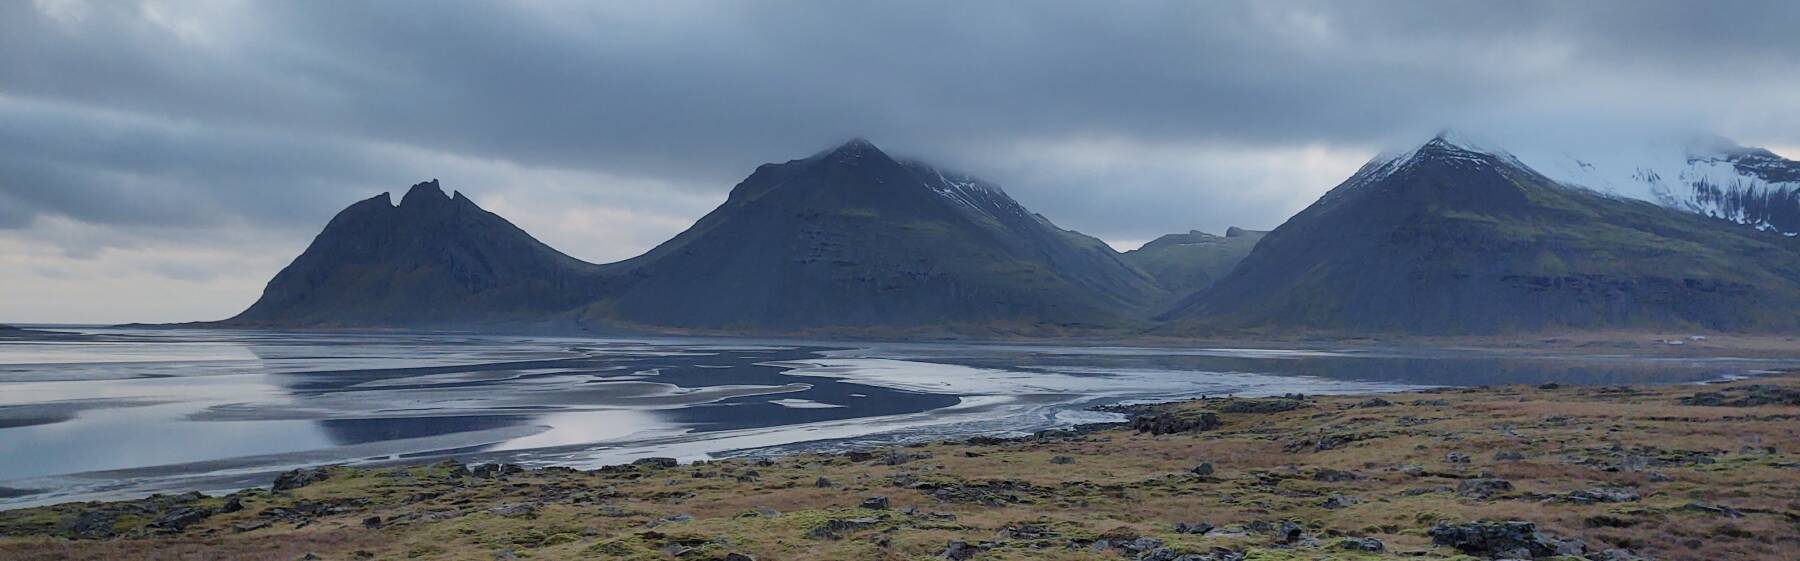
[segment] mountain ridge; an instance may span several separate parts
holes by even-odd
[[[896,160],[865,139],[858,138],[806,158],[762,165],[731,190],[725,202],[685,231],[639,256],[599,266],[564,255],[457,193],[445,195],[435,179],[414,186],[395,205],[389,192],[352,204],[331,220],[306,251],[272,280],[256,303],[220,325],[301,326],[451,327],[552,322],[594,329],[789,332],[817,328],[906,329],[942,327],[1037,332],[1133,327],[1169,297],[1148,275],[1126,263],[1102,241],[1058,226],[1016,202],[995,184],[916,161]]]
[[[1795,329],[1794,318],[1782,312],[1800,304],[1800,258],[1791,239],[1638,201],[1616,199],[1561,184],[1531,169],[1505,151],[1469,147],[1441,134],[1406,154],[1379,157],[1268,235],[1230,275],[1159,316],[1165,333],[1241,327],[1451,334],[1500,333],[1549,329],[1696,328],[1730,330]]]

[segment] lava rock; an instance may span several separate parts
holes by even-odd
[[[1136,432],[1158,435],[1208,431],[1216,429],[1223,425],[1217,414],[1210,412],[1203,412],[1196,414],[1185,414],[1166,413],[1134,416],[1129,426]]]
[[[1177,533],[1182,534],[1203,535],[1214,529],[1213,525],[1204,522],[1198,523],[1189,523],[1181,522],[1174,525],[1173,530]]]
[[[291,470],[278,475],[272,484],[272,490],[277,492],[297,489],[329,479],[330,473],[327,468],[306,468]]]
[[[1514,487],[1509,481],[1497,478],[1476,478],[1460,481],[1457,487],[1457,494],[1465,497],[1481,499],[1485,499],[1499,493],[1512,491]]]
[[[1339,542],[1339,548],[1352,551],[1375,552],[1381,552],[1385,550],[1385,545],[1381,540],[1370,537],[1352,537]]]
[[[1312,479],[1316,481],[1329,482],[1342,482],[1358,480],[1361,477],[1352,472],[1327,468],[1319,468],[1313,474]]]
[[[1501,559],[1531,559],[1561,555],[1582,555],[1586,550],[1585,544],[1577,540],[1560,540],[1546,536],[1537,530],[1534,523],[1519,521],[1481,521],[1458,525],[1442,524],[1427,532],[1434,544],[1451,547],[1463,553],[1481,557]]]
[[[202,521],[212,514],[209,510],[187,507],[182,507],[171,511],[158,518],[150,524],[150,527],[160,530],[171,532],[179,532],[191,525]]]
[[[957,561],[964,561],[970,559],[982,550],[963,541],[951,541],[947,543],[946,547],[937,557]]]
[[[1582,504],[1633,502],[1640,500],[1642,496],[1634,490],[1628,488],[1596,487],[1570,492],[1563,497],[1565,501]]]

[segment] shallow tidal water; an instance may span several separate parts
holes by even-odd
[[[0,340],[0,508],[192,490],[221,491],[266,484],[279,470],[330,463],[369,464],[456,459],[589,468],[653,455],[693,459],[842,448],[980,434],[1017,434],[1119,418],[1088,410],[1098,405],[1212,396],[1391,392],[1435,386],[1557,382],[1568,384],[1687,383],[1800,367],[1800,360],[1495,353],[1444,349],[1390,350],[1163,348],[996,344],[919,344],[723,339],[600,339],[408,333],[315,333],[87,328],[79,338]]]

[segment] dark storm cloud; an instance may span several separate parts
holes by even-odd
[[[48,216],[112,228],[261,227],[305,235],[347,202],[437,175],[477,196],[500,189],[476,180],[509,182],[508,201],[562,197],[539,205],[655,207],[661,236],[670,215],[700,211],[759,163],[797,158],[853,135],[998,180],[1027,204],[1066,225],[1119,241],[1236,224],[1271,228],[1376,149],[1447,125],[1508,128],[1541,136],[1605,126],[1702,128],[1750,140],[1800,144],[1799,41],[1800,2],[1768,2],[951,2],[264,2],[36,0],[0,4],[0,229],[19,231]],[[548,175],[594,184],[591,194],[577,188],[531,189]]]
[[[327,170],[354,156],[314,159],[280,142],[252,143],[235,151],[268,150],[267,156],[210,157],[208,126],[395,142],[530,164],[668,176],[718,183],[766,160],[795,157],[857,133],[913,151],[979,162],[968,150],[1018,138],[1116,134],[1141,140],[1276,145],[1307,142],[1359,143],[1507,110],[1560,86],[1554,80],[1665,74],[1670,82],[1743,76],[1741,63],[1793,68],[1797,42],[1781,22],[1800,21],[1793,3],[1198,3],[1089,3],[1019,9],[1001,4],[794,2],[612,5],[413,2],[200,4],[74,3],[82,14],[60,22],[45,8],[62,2],[19,3],[1,7],[0,80],[7,95],[178,119],[193,124],[194,162],[172,152],[168,139],[119,139],[144,144],[70,162],[150,173],[185,166],[184,183],[242,177],[245,165],[269,163],[263,181],[281,184],[294,174],[369,173],[374,170]],[[105,181],[76,169],[29,177],[66,195],[43,203],[47,209],[79,209],[80,198],[109,192],[70,184]]]

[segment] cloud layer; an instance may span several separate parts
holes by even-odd
[[[566,252],[598,262],[627,258],[689,225],[757,164],[802,156],[852,136],[990,178],[1056,222],[1126,245],[1176,230],[1274,227],[1378,150],[1450,125],[1526,140],[1598,142],[1596,131],[1702,130],[1776,148],[1800,146],[1800,41],[1790,28],[1800,13],[1794,2],[1129,2],[1125,3],[845,2],[312,2],[36,0],[0,3],[0,294],[0,321],[170,321],[224,317],[242,308],[333,212],[352,201],[436,176]]]

